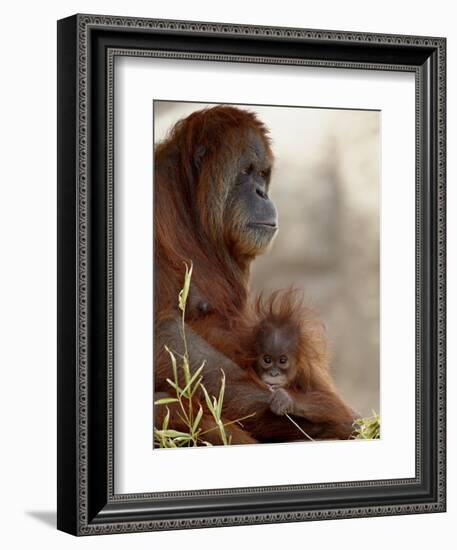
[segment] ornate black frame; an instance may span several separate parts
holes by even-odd
[[[86,15],[77,15],[58,21],[58,473],[58,529],[78,535],[297,521],[445,511],[445,82],[445,38],[441,38],[328,31]],[[113,342],[113,209],[113,60],[116,55],[156,56],[190,59],[210,59],[223,62],[272,63],[415,72],[416,84],[416,474],[415,478],[337,483],[144,494],[115,494],[113,487],[113,377],[112,364]]]

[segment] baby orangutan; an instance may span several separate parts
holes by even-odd
[[[218,331],[213,346],[253,376],[254,381],[271,392],[269,410],[280,417],[286,414],[304,419],[306,432],[315,439],[349,439],[355,414],[339,395],[329,372],[324,326],[304,303],[302,292],[294,289],[276,291],[266,298],[261,295],[243,314],[243,319],[236,319],[236,341],[234,341],[230,329]],[[202,292],[194,286],[189,293],[188,314],[196,323],[201,323],[202,330],[214,311]],[[263,441],[281,440],[273,431],[270,438],[266,437]],[[212,328],[207,337],[214,336],[215,332]]]
[[[297,290],[276,291],[265,300],[260,296],[253,309],[255,321],[251,335],[251,366],[262,383],[268,386],[272,393],[270,408],[277,415],[289,414],[307,418],[311,421],[320,420],[332,421],[334,416],[344,420],[350,424],[353,417],[351,410],[338,395],[328,372],[328,360],[323,325],[312,316],[310,310],[304,305],[302,296]]]
[[[297,415],[301,415],[300,399],[286,390],[300,389],[300,379],[304,376],[299,364],[299,357],[297,352],[298,346],[299,334],[295,334],[288,328],[275,324],[274,320],[268,318],[260,323],[256,337],[255,346],[257,356],[253,366],[254,370],[261,381],[266,384],[273,393],[270,408],[275,414],[282,415],[289,413]]]

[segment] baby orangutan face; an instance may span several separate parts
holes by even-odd
[[[264,322],[261,326],[258,333],[256,343],[256,359],[254,368],[260,379],[273,390],[280,388],[288,387],[295,379],[297,368],[294,352],[295,348],[296,340],[295,336],[291,334],[287,326],[280,327],[268,322]]]

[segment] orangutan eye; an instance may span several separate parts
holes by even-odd
[[[264,355],[263,359],[266,364],[271,364],[272,360],[272,357],[269,355]]]
[[[286,355],[281,355],[279,358],[279,362],[282,364],[286,364],[288,361],[288,359]]]
[[[252,165],[250,165],[245,167],[241,170],[241,174],[244,175],[250,175],[252,172]]]
[[[267,179],[268,175],[268,174],[266,170],[262,170],[258,172],[258,175],[263,179]]]

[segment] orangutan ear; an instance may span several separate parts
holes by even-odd
[[[206,153],[206,147],[202,145],[198,145],[194,153],[194,163],[197,170],[200,170],[203,162],[203,158]]]

